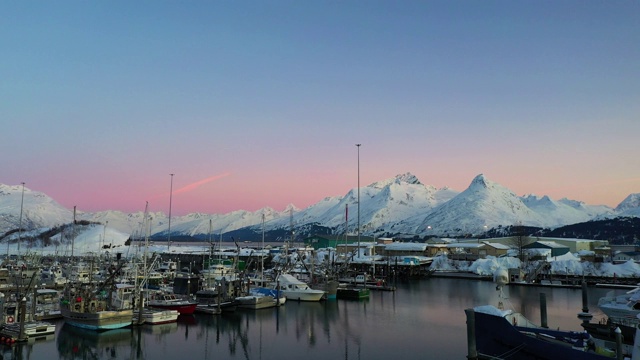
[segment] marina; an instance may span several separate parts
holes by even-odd
[[[264,359],[268,358],[298,359],[302,356],[307,359],[389,359],[400,353],[407,359],[463,359],[467,356],[466,321],[464,310],[482,304],[498,304],[501,300],[493,282],[450,278],[429,278],[399,283],[396,291],[373,291],[368,299],[358,301],[337,299],[318,302],[287,301],[284,305],[258,311],[242,309],[218,315],[199,313],[178,316],[178,322],[161,325],[145,325],[98,332],[68,326],[61,320],[56,320],[56,336],[1,347],[5,359],[49,358],[72,359],[88,353],[95,359],[129,358],[145,359],[190,357],[196,359]],[[506,286],[504,304],[506,308],[512,308],[531,319],[538,319],[540,312],[539,293],[545,292],[548,300],[548,327],[582,331],[577,315],[581,310],[581,293],[579,289],[566,288]],[[589,308],[596,322],[605,315],[597,309],[597,301],[611,290],[589,286]]]

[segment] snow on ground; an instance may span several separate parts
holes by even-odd
[[[80,226],[73,239],[73,254],[77,256],[90,253],[122,253],[126,257],[141,255],[144,250],[144,246],[129,246],[125,245],[130,235],[105,226],[98,224]],[[546,261],[551,264],[550,271],[553,274],[583,275],[617,277],[640,277],[640,266],[631,260],[622,264],[581,262],[579,257],[570,253],[552,258],[548,253]],[[520,268],[520,260],[513,256],[497,257],[490,256],[472,262],[451,260],[445,255],[440,255],[433,258],[431,269],[438,271],[455,271],[468,272],[485,276],[491,276],[499,269]],[[64,245],[52,245],[44,246],[39,242],[32,244],[21,243],[21,248],[18,248],[17,242],[12,243],[4,249],[0,248],[0,255],[4,250],[8,254],[15,254],[38,253],[42,255],[71,255],[71,243],[69,239],[72,235],[65,235]],[[177,253],[208,254],[210,250],[208,244],[200,245],[184,245],[176,243],[168,247],[166,243],[155,244],[151,242],[147,247],[147,253]],[[331,257],[335,256],[335,249],[325,249],[317,254],[319,263],[327,256]],[[529,271],[538,267],[540,263],[536,261],[524,265],[525,271]],[[15,241],[19,237],[26,238],[33,235],[28,232],[24,232],[20,234],[13,234]],[[51,244],[60,244],[60,234],[51,237]],[[254,255],[258,256],[261,250],[251,249],[241,249],[241,251],[250,251]],[[103,249],[103,245],[109,245],[108,249]],[[234,245],[227,248],[235,250]]]
[[[551,266],[550,273],[564,275],[582,275],[612,277],[640,277],[640,265],[631,260],[621,264],[583,262],[576,256],[568,252],[567,254],[556,257],[548,257],[547,260]],[[431,269],[438,271],[454,271],[469,272],[480,275],[489,276],[495,274],[496,270],[502,268],[507,269],[520,267],[520,260],[514,257],[498,257],[488,256],[484,259],[479,259],[473,262],[465,261],[456,261],[448,259],[446,255],[442,255],[434,258]],[[539,266],[539,261],[530,263],[526,266],[525,270],[533,269]]]

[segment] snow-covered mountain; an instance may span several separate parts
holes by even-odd
[[[640,193],[635,193],[628,196],[615,208],[615,212],[621,216],[627,216],[640,217]]]
[[[389,179],[376,182],[364,187],[351,189],[345,196],[328,197],[304,209],[299,209],[290,204],[282,213],[268,207],[254,212],[239,210],[224,214],[209,214],[195,213],[171,218],[171,235],[215,235],[241,229],[251,229],[259,233],[263,223],[266,231],[290,229],[292,225],[298,229],[314,224],[328,228],[337,234],[357,232],[358,221],[358,196],[360,200],[359,219],[362,234],[377,236],[385,234],[426,235],[455,235],[465,233],[478,234],[492,228],[517,224],[551,228],[590,220],[596,218],[622,216],[640,216],[640,194],[631,194],[615,210],[605,206],[592,206],[579,201],[566,199],[554,200],[546,196],[527,195],[520,197],[507,188],[488,179],[482,173],[474,178],[468,188],[460,192],[445,187],[440,189],[422,183],[409,172]],[[24,188],[24,199],[22,219],[23,229],[45,228],[72,222],[73,211],[65,208],[44,194]],[[103,211],[95,213],[77,212],[77,219],[104,224],[107,229],[113,229],[121,233],[143,236],[145,232],[142,225],[143,211],[129,214],[118,211]],[[0,185],[0,235],[19,227],[23,186]],[[152,235],[167,235],[169,228],[169,219],[163,212],[150,213]]]
[[[21,223],[23,229],[32,229],[38,227],[49,227],[71,222],[73,218],[73,211],[65,208],[43,193],[31,190],[21,185],[16,185],[12,186],[8,185],[0,184],[0,234],[13,229],[18,229]]]

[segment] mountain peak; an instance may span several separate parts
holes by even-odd
[[[289,213],[290,212],[298,212],[301,210],[294,205],[295,204],[289,203],[285,208],[283,212]]]
[[[488,188],[489,186],[489,182],[485,177],[483,174],[479,174],[473,179],[469,187],[481,187]]]
[[[634,193],[627,196],[615,209],[617,211],[623,211],[636,208],[640,208],[640,193]]]
[[[379,189],[387,187],[393,184],[397,184],[422,185],[422,184],[417,177],[409,172],[405,173],[396,175],[394,178],[390,178],[382,181],[378,181],[371,184],[367,187],[375,188]]]
[[[401,183],[416,184],[421,184],[421,183],[416,176],[409,172],[406,173],[397,175],[395,178],[395,182],[399,184]]]

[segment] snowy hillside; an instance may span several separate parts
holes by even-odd
[[[18,185],[12,186],[0,184],[0,234],[12,229],[17,229],[22,222],[22,229],[31,229],[37,227],[44,227],[53,226],[70,222],[73,220],[73,211],[65,208],[43,193],[31,190],[24,186],[24,198],[23,195],[23,185]],[[20,212],[22,206],[22,220],[20,220]]]
[[[3,240],[5,248],[2,250],[12,254],[25,254],[34,251],[41,255],[71,255],[84,254],[91,252],[96,253],[102,253],[107,252],[112,253],[129,251],[130,249],[125,243],[129,237],[129,234],[98,224],[91,224],[87,225],[69,225],[63,231],[59,232],[53,236],[44,244],[42,240],[33,241],[29,240],[44,232],[50,230],[49,228],[43,228],[12,234]],[[22,239],[19,247],[17,239]],[[7,250],[6,246],[7,242],[9,246]]]

